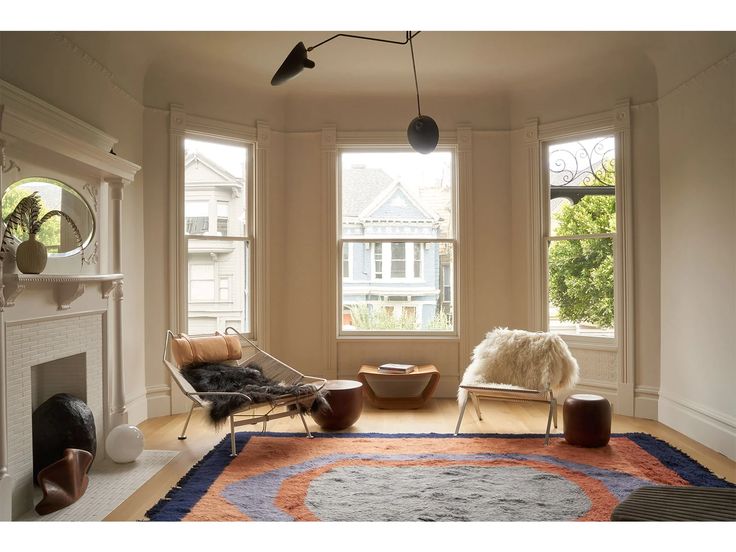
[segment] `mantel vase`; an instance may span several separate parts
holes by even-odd
[[[29,239],[18,246],[16,252],[16,263],[19,270],[25,274],[38,274],[42,273],[47,263],[48,254],[45,245],[36,239],[36,234],[30,234]]]

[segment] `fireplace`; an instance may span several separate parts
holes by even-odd
[[[111,152],[117,142],[115,138],[0,79],[0,193],[13,183],[22,179],[44,177],[60,181],[75,191],[91,212],[94,223],[86,251],[50,255],[44,274],[19,274],[14,263],[0,262],[0,521],[17,519],[33,508],[32,455],[32,409],[54,393],[67,392],[84,399],[94,415],[98,443],[104,444],[104,437],[112,427],[127,422],[122,339],[122,303],[123,299],[122,242],[123,190],[134,178],[141,167]],[[104,446],[99,446],[97,458],[104,456]],[[5,227],[0,219],[0,232]]]
[[[32,411],[45,400],[56,393],[66,392],[77,396],[88,404],[94,416],[98,443],[104,443],[105,430],[103,380],[103,313],[66,316],[7,324],[6,328],[8,396],[14,398],[8,402],[8,426],[9,472],[15,476],[12,505],[12,514],[14,519],[32,508],[34,496],[32,474],[33,459],[32,440]],[[104,456],[104,447],[99,446],[96,460]]]

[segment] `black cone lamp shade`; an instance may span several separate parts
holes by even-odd
[[[299,42],[291,51],[285,60],[274,75],[271,81],[271,85],[275,86],[283,83],[299,74],[305,68],[311,68],[315,67],[315,63],[307,58],[307,50],[303,42]]]
[[[437,124],[431,117],[424,115],[420,115],[412,120],[409,125],[407,131],[408,140],[413,149],[419,153],[426,154],[433,152],[438,144],[439,136],[439,132]]]

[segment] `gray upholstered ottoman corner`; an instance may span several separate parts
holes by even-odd
[[[634,491],[613,510],[611,517],[611,521],[736,521],[736,488],[711,487],[671,486],[645,486]]]

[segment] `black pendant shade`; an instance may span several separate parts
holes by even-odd
[[[407,133],[408,140],[413,149],[419,153],[426,154],[433,152],[437,145],[439,140],[439,130],[435,121],[430,116],[422,115],[413,119],[408,126]]]
[[[299,42],[291,51],[272,78],[271,85],[277,86],[295,77],[305,68],[315,68],[315,63],[307,58],[308,52],[338,37],[344,37],[402,45],[409,44],[410,46],[413,72],[416,91],[418,116],[413,119],[408,126],[407,133],[408,142],[415,151],[422,154],[428,154],[434,151],[439,141],[439,130],[437,124],[431,117],[421,114],[419,91],[412,40],[420,31],[414,32],[407,31],[404,41],[389,40],[382,38],[339,33],[307,49],[303,42]]]
[[[299,74],[305,68],[311,68],[315,67],[315,63],[307,58],[307,50],[303,42],[299,42],[291,51],[285,60],[274,75],[271,81],[271,85],[275,86],[283,83]]]

